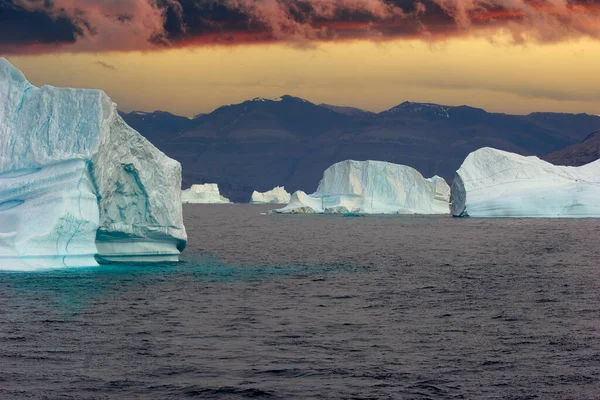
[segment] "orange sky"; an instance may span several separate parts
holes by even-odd
[[[374,111],[382,111],[406,100],[454,105],[466,104],[497,112],[522,113],[545,111],[600,113],[600,41],[589,39],[548,44],[508,45],[509,37],[495,36],[493,40],[481,38],[455,38],[432,44],[417,40],[401,40],[381,42],[355,41],[324,43],[301,47],[285,44],[260,44],[225,47],[202,47],[146,52],[55,54],[7,57],[36,85],[49,84],[59,86],[100,88],[106,91],[122,110],[152,111],[158,109],[189,116],[210,111],[221,105],[239,102],[256,97],[274,98],[284,94],[291,94],[315,102],[354,106]]]

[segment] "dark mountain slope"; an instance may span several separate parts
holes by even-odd
[[[372,112],[353,107],[338,106],[326,104],[319,104],[319,106],[329,109],[340,114],[341,114],[353,117],[358,117],[369,118],[374,116],[377,114]]]
[[[183,131],[193,126],[193,121],[188,118],[175,115],[162,111],[156,111],[151,113],[139,112],[135,111],[130,113],[120,113],[127,124],[133,127],[140,127],[143,131],[143,135],[149,140],[154,143],[161,143],[170,140]]]
[[[581,166],[600,159],[600,130],[591,134],[581,142],[550,154],[543,158],[549,162],[556,165]]]

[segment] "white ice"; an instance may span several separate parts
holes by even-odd
[[[4,58],[0,58],[0,269],[15,270],[98,265],[96,261],[175,261],[185,246],[187,238],[182,219],[180,194],[181,168],[179,163],[167,157],[121,119],[115,104],[100,90],[64,89],[47,86],[38,88],[30,84],[21,73]]]
[[[196,184],[182,191],[182,203],[199,204],[230,204],[229,200],[221,195],[217,184]]]
[[[290,202],[291,196],[283,187],[278,186],[271,190],[266,192],[262,192],[254,191],[251,197],[251,204],[286,204]]]
[[[457,172],[452,188],[452,200],[451,211],[454,216],[490,217],[600,217],[600,160],[580,167],[556,166],[532,156],[527,157],[490,148],[482,148],[470,154]]]
[[[449,214],[449,187],[441,177],[426,179],[416,170],[407,166],[378,161],[359,161],[347,160],[333,165],[326,170],[316,192],[310,195],[300,191],[293,194],[289,203],[286,207],[274,211],[280,213],[347,213],[370,214]]]

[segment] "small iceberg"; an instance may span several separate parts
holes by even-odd
[[[194,184],[189,188],[181,192],[181,199],[183,204],[228,204],[232,203],[228,199],[221,195],[217,184],[212,183],[210,184]]]
[[[286,191],[284,187],[278,186],[271,190],[266,192],[262,192],[254,191],[251,197],[251,204],[286,204],[290,202],[291,198],[291,194]]]

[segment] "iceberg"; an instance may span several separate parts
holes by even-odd
[[[266,192],[262,192],[255,191],[252,193],[251,200],[251,204],[285,204],[289,203],[291,199],[291,195],[286,191],[284,187],[278,187]]]
[[[451,214],[458,217],[574,217],[600,217],[600,160],[578,167],[556,166],[533,156],[523,156],[491,148],[482,148],[468,155],[456,174],[451,191]]]
[[[30,84],[22,73],[4,58],[0,58],[0,270],[31,270],[45,268],[97,266],[99,262],[128,261],[176,261],[187,242],[180,199],[181,167],[179,163],[167,157],[121,119],[116,106],[104,92],[97,90],[56,88],[48,86],[38,88]]]
[[[182,191],[181,198],[182,202],[186,204],[230,204],[229,200],[221,195],[217,184],[194,184],[189,188]]]
[[[326,170],[315,193],[308,195],[301,191],[295,192],[287,206],[273,212],[282,213],[323,213],[362,214],[449,214],[449,203],[450,189],[444,179],[436,176],[427,180],[416,170],[407,166],[378,161],[362,161],[346,160],[333,165]]]

